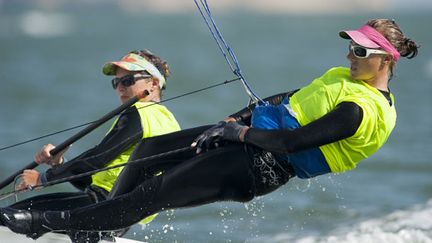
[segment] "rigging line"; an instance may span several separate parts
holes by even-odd
[[[200,1],[202,8],[205,10],[206,16],[203,12],[201,8],[196,0],[194,0],[197,7],[207,26],[213,38],[216,42],[221,52],[233,73],[237,76],[241,78],[242,82],[245,87],[246,91],[251,99],[256,100],[255,96],[252,93],[249,87],[245,84],[246,82],[240,70],[241,70],[237,59],[231,48],[224,39],[220,31],[216,25],[213,19],[212,15],[206,1],[205,3],[201,0]],[[232,64],[231,61],[235,64],[235,69]],[[228,58],[227,51],[231,59]],[[224,47],[223,49],[222,44]],[[211,26],[210,24],[211,21]]]
[[[10,192],[8,193],[0,194],[0,201],[1,201],[8,198],[12,196],[15,196],[15,202],[19,201],[18,200],[18,193],[20,192],[14,192],[17,190],[16,187],[18,181],[22,176],[22,174],[18,175],[14,178],[14,184],[13,182],[14,187],[13,187],[15,191]]]
[[[70,181],[84,177],[92,175],[96,173],[117,168],[122,167],[133,164],[135,164],[151,160],[155,160],[154,163],[149,163],[145,166],[149,167],[162,162],[157,159],[172,155],[178,153],[184,152],[195,149],[189,146],[185,147],[169,151],[146,157],[111,166],[90,171],[71,176],[51,181],[46,183],[40,184],[26,188],[16,190],[0,194],[0,200],[2,200],[13,195],[23,192],[27,191],[31,191],[35,189],[43,188]]]
[[[66,129],[61,130],[51,133],[34,138],[6,146],[0,148],[0,151],[6,150],[15,147],[32,142],[45,138],[58,134],[68,131],[72,130],[88,125],[95,123],[98,120],[90,122],[89,122],[79,125],[74,126]],[[210,89],[236,81],[241,80],[241,78],[239,77],[234,79],[228,80],[199,89],[176,96],[148,105],[149,106],[156,104],[158,104],[169,101],[186,96],[200,92]],[[140,108],[139,109],[148,107],[146,106]]]
[[[91,167],[96,168],[96,167],[88,163],[87,160],[94,159],[109,153],[115,150],[115,149],[124,145],[135,139],[135,135],[136,136],[143,133],[143,131],[140,131],[128,137],[122,141],[118,143],[114,146],[100,153],[87,157],[80,159],[73,159],[70,161],[75,160],[72,162],[81,162],[86,164]]]
[[[215,30],[212,29],[208,19],[207,18],[204,14],[196,0],[194,0],[197,7],[207,26],[212,35],[213,38],[216,42],[219,48],[219,49],[224,57],[233,73],[237,76],[236,71],[237,68],[238,70],[238,65],[235,69],[233,66],[220,42],[222,41],[220,40],[216,37]],[[226,45],[225,46],[226,48]]]
[[[179,98],[196,93],[203,91],[203,90],[213,88],[218,86],[222,84],[226,84],[239,80],[239,78],[235,78],[235,79],[225,81],[222,83],[216,84],[200,89],[179,95],[159,102],[156,102],[137,108],[137,110],[149,107],[154,105],[173,100]],[[131,136],[130,136],[123,141],[119,143],[113,147],[101,153],[93,155],[94,156],[87,157],[83,159],[75,160],[78,161],[84,161],[89,159],[93,159],[103,155],[112,151],[118,147],[123,145],[131,140],[137,135],[142,132],[140,131],[135,134]],[[90,122],[89,124],[93,123],[94,122]]]
[[[181,95],[175,96],[171,98],[166,99],[159,102],[155,102],[151,104],[138,108],[139,109],[145,108],[150,106],[173,100],[179,98],[196,93],[209,89],[222,85],[223,85],[236,81],[241,80],[240,76],[239,78],[238,76],[237,78],[229,80],[227,80],[223,82],[205,87],[200,89],[185,93]]]
[[[244,77],[241,70],[238,60],[232,48],[228,44],[223,37],[213,18],[208,4],[206,0],[199,0],[200,4],[195,0],[194,1],[199,11],[218,46],[228,64],[235,75],[240,78],[245,89],[252,102],[258,102],[264,104],[265,103],[259,96],[255,94],[251,87]],[[227,51],[230,57],[231,57],[231,61],[229,59],[226,53]],[[235,63],[236,68],[234,68],[231,62]],[[226,48],[226,52],[222,46],[222,45]],[[206,14],[205,15],[202,9],[204,9]],[[199,7],[201,3],[202,7]]]
[[[42,139],[48,137],[58,134],[68,131],[72,130],[88,125],[95,123],[97,121],[91,121],[93,122],[89,122],[79,125],[75,126],[62,130],[61,130],[51,133],[34,138],[21,142],[3,147],[0,148],[0,151],[5,150],[22,145],[28,143]]]
[[[12,196],[15,196],[15,202],[19,201],[18,200],[18,192],[11,192],[4,194],[0,194],[0,201],[1,201]],[[21,176],[22,175],[19,175],[14,178],[14,191],[15,189],[16,191],[16,186],[17,182]]]

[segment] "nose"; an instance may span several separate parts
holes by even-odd
[[[120,91],[123,91],[127,88],[120,82],[117,86],[117,88],[116,89]]]

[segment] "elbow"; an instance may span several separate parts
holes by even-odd
[[[285,154],[296,152],[296,147],[291,143],[286,142],[284,145],[283,149],[283,153],[287,153]]]
[[[280,140],[276,140],[273,142],[273,146],[274,146],[271,152],[281,153],[283,154],[287,154],[291,153],[296,152],[296,148],[292,141],[282,139]]]

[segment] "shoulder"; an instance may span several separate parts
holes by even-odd
[[[350,72],[349,68],[340,66],[338,67],[333,67],[326,71],[323,76],[338,76],[345,77],[349,78],[350,76]]]
[[[352,82],[352,80],[350,76],[350,72],[349,68],[343,67],[332,67],[319,77],[315,78],[312,82],[313,85],[323,86],[323,85],[327,86],[328,85],[334,85],[338,86],[345,82]]]
[[[166,107],[157,103],[149,102],[139,102],[135,104],[136,108],[138,111],[140,118],[143,121],[152,123],[154,122],[158,123],[159,122],[166,121],[164,122],[171,121],[177,123],[177,122],[172,112]]]
[[[118,125],[116,126],[122,125],[131,124],[129,123],[139,122],[140,118],[139,110],[137,107],[133,106],[132,106],[128,108],[122,113],[121,114],[118,119],[117,122],[115,122],[113,123]]]
[[[138,102],[134,105],[136,108],[136,109],[141,116],[152,116],[169,115],[171,116],[172,114],[166,106],[158,104],[159,103],[149,102]]]

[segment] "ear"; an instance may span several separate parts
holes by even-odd
[[[386,63],[388,63],[392,61],[394,59],[389,55],[385,55],[384,59],[382,60]]]
[[[379,68],[381,70],[386,66],[390,66],[390,64],[392,61],[393,60],[391,56],[390,55],[386,55],[382,57]]]
[[[160,88],[159,83],[160,83],[158,78],[154,77],[152,77],[152,86],[155,87]]]

